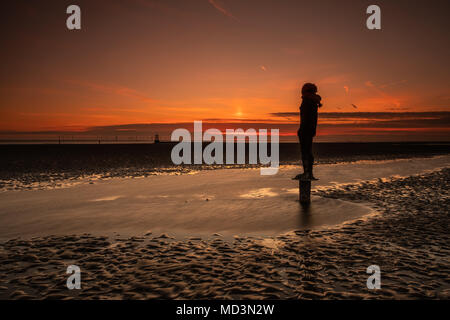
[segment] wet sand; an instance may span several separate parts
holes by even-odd
[[[409,167],[397,162],[379,164],[390,178],[374,179],[374,164],[362,164],[360,178],[340,181],[339,175],[347,176],[339,164],[328,170],[337,169],[332,179],[322,179],[313,192],[317,199],[337,200],[369,207],[378,213],[349,220],[343,224],[306,228],[276,235],[250,235],[238,231],[232,240],[220,233],[189,237],[151,231],[133,236],[125,235],[46,235],[33,238],[6,240],[0,244],[0,272],[4,275],[0,280],[0,298],[24,299],[28,298],[71,299],[147,299],[151,298],[188,299],[215,298],[296,299],[403,298],[412,299],[421,298],[450,299],[449,194],[450,169],[444,165],[449,161],[441,158],[441,166],[432,167],[429,163],[420,170],[421,164],[411,160]],[[65,271],[69,264],[76,264],[82,268],[82,290],[68,290],[65,285],[67,277]],[[375,291],[366,289],[366,268],[374,264],[380,266],[382,289]],[[303,211],[302,218],[308,220],[313,214]]]
[[[157,175],[176,175],[208,170],[255,167],[257,165],[174,165],[171,159],[171,151],[175,143],[161,143],[157,144],[108,144],[96,145],[82,144],[54,145],[48,144],[0,145],[0,192],[4,191],[55,187],[59,187],[69,184],[75,185],[86,179],[94,181],[116,178],[145,177]],[[333,164],[366,160],[388,160],[430,157],[449,154],[449,142],[381,142],[377,143],[314,143],[315,163],[320,164]],[[300,148],[298,143],[280,143],[280,164],[285,165],[297,165],[300,161]],[[248,144],[246,148],[248,155]]]
[[[141,235],[150,230],[155,233],[169,233],[177,237],[194,236],[208,236],[214,233],[220,233],[229,238],[236,235],[273,236],[288,231],[335,225],[370,214],[374,211],[367,205],[316,196],[309,210],[310,214],[305,217],[303,208],[298,203],[298,182],[290,179],[299,171],[296,166],[285,166],[274,176],[261,176],[259,169],[208,170],[186,175],[163,175],[137,179],[121,178],[91,181],[81,180],[78,185],[71,186],[70,181],[66,187],[0,193],[0,240],[7,240],[16,237],[28,238],[38,236],[76,234],[111,235],[115,232],[129,236]],[[341,184],[392,176],[396,174],[405,176],[444,166],[450,162],[450,156],[440,156],[435,158],[386,161],[368,161],[317,166],[315,172],[322,180],[313,183],[313,187],[318,189]]]

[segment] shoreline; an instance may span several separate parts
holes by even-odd
[[[146,177],[158,175],[167,175],[190,174],[202,171],[243,168],[260,168],[260,165],[192,165],[174,166],[171,157],[172,146],[176,143],[146,145],[72,145],[0,145],[1,156],[0,161],[0,191],[18,189],[34,189],[41,184],[57,186],[69,181],[76,183],[84,179],[90,179],[94,182],[99,179],[103,179],[131,177]],[[315,143],[313,147],[317,165],[371,160],[375,161],[416,158],[428,158],[441,155],[449,155],[450,142],[384,143]],[[281,165],[296,165],[301,166],[300,157],[300,148],[298,143],[279,143],[279,160]],[[250,150],[246,144],[246,154]]]
[[[258,170],[264,166],[258,165],[193,165],[191,166],[181,166],[175,167],[142,169],[132,168],[113,169],[104,172],[88,174],[89,173],[71,172],[39,173],[34,174],[30,173],[16,174],[12,179],[4,179],[0,178],[0,193],[13,191],[36,190],[44,190],[62,188],[67,188],[83,184],[89,184],[116,179],[140,179],[154,176],[187,175],[197,174],[200,172],[218,170]],[[348,159],[332,161],[333,160],[317,161],[315,168],[325,165],[354,164],[363,163],[387,163],[404,160],[413,159],[434,159],[448,156],[448,154],[441,155],[419,156],[409,156],[378,159]],[[279,166],[280,169],[293,168],[301,168],[301,164],[286,163]]]

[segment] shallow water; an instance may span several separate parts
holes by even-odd
[[[294,230],[308,229],[335,225],[374,213],[371,208],[362,204],[318,197],[314,197],[311,207],[307,211],[298,204],[298,182],[289,179],[297,173],[297,167],[287,166],[281,168],[278,174],[273,176],[261,176],[259,169],[236,169],[203,171],[194,175],[166,176],[153,176],[141,179],[119,178],[58,189],[3,192],[0,196],[0,215],[2,222],[0,229],[0,238],[27,237],[58,234],[88,233],[105,235],[113,232],[130,235],[139,235],[148,231],[166,233],[180,237],[220,233],[226,236],[241,235],[273,235]],[[313,183],[313,191],[330,186],[400,175],[406,176],[448,166],[450,162],[450,156],[439,156],[434,158],[385,161],[371,161],[317,166],[316,174],[321,180]]]

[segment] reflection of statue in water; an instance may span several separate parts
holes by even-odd
[[[299,217],[300,221],[299,219],[300,227],[309,229],[312,225],[313,220],[312,217],[311,203],[304,203],[300,202],[300,208],[301,206]]]
[[[300,107],[300,127],[298,131],[299,141],[300,139],[301,155],[304,172],[296,176],[294,179],[307,180],[317,180],[313,175],[313,168],[314,158],[312,152],[313,138],[316,134],[317,121],[318,117],[318,108],[322,106],[321,102],[321,98],[317,93],[317,86],[311,83],[305,83],[302,88],[302,103]]]

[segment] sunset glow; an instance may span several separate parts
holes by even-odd
[[[71,32],[64,27],[65,9],[70,1],[32,3],[22,0],[10,10],[3,10],[3,30],[9,30],[5,40],[2,56],[5,67],[0,83],[0,130],[3,137],[18,135],[88,133],[111,127],[104,135],[131,133],[135,124],[171,124],[163,135],[182,124],[200,120],[213,123],[263,124],[282,125],[279,129],[287,135],[295,135],[298,116],[280,117],[275,114],[297,112],[300,101],[299,87],[306,81],[316,83],[325,106],[319,111],[329,113],[391,113],[390,117],[383,119],[353,117],[349,115],[335,119],[320,117],[319,138],[339,136],[338,140],[376,134],[388,139],[392,132],[403,132],[403,137],[394,134],[393,139],[423,139],[424,131],[433,140],[449,140],[448,110],[450,99],[447,27],[438,27],[448,23],[444,10],[440,10],[439,4],[428,9],[426,18],[422,14],[421,4],[407,10],[407,1],[378,1],[383,10],[383,31],[369,31],[364,25],[366,3],[327,1],[310,2],[290,1],[274,8],[269,1],[168,1],[134,0],[128,1],[78,1],[83,13],[83,29]],[[404,113],[440,112],[437,120],[421,122],[425,115],[416,115],[418,123],[404,128],[410,117]],[[389,129],[382,126],[386,121],[391,123]],[[126,131],[118,127],[124,125],[131,127]],[[319,19],[310,12],[321,13]]]

